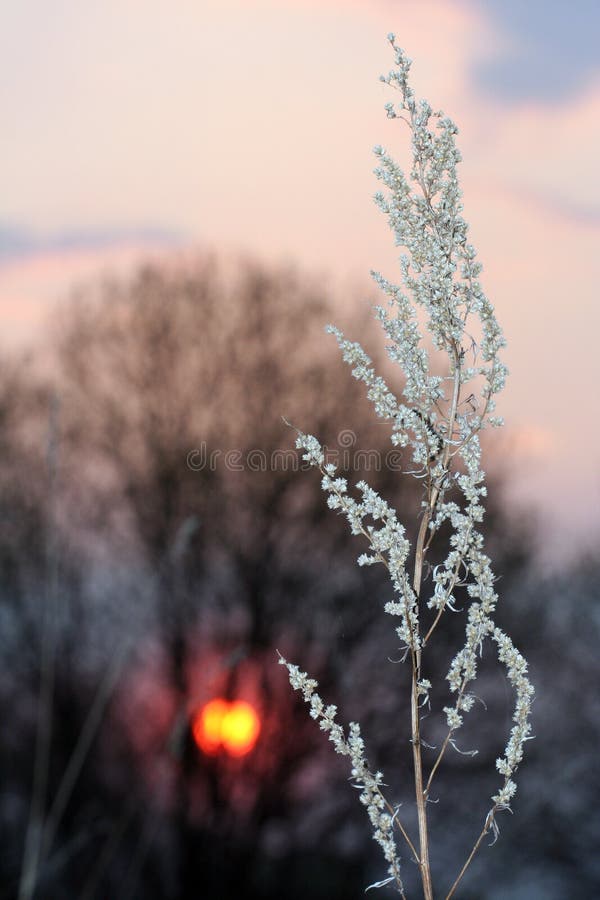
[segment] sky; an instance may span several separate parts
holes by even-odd
[[[600,420],[596,414],[598,393],[600,180],[596,173],[600,149],[600,4],[595,0],[206,0],[55,0],[50,4],[21,0],[0,11],[0,326],[5,345],[35,340],[53,302],[102,271],[128,272],[142,257],[173,257],[196,247],[251,254],[267,262],[285,260],[322,275],[343,294],[344,285],[367,282],[372,267],[394,279],[397,253],[383,218],[374,206],[373,145],[382,144],[400,160],[405,159],[405,136],[382,109],[389,96],[377,77],[393,65],[386,34],[393,31],[412,59],[415,90],[458,122],[466,216],[484,268],[483,283],[508,337],[509,385],[499,404],[508,424],[505,438],[515,500],[541,509],[551,552],[596,545],[600,527]],[[340,299],[340,324],[352,317]]]

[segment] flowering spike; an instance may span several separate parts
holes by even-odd
[[[410,574],[408,568],[410,546],[395,510],[364,482],[357,483],[354,497],[315,437],[298,432],[297,443],[305,461],[319,470],[328,506],[346,517],[351,531],[367,542],[367,552],[357,557],[360,567],[383,563],[390,576],[394,596],[383,605],[387,613],[400,619],[396,631],[411,667],[411,729],[419,834],[418,852],[397,817],[398,807],[384,799],[382,773],[370,774],[358,725],[351,722],[348,736],[335,720],[336,706],[325,706],[316,691],[317,683],[283,658],[293,688],[301,691],[313,717],[328,734],[337,752],[350,757],[353,777],[388,865],[388,877],[369,886],[375,888],[393,881],[404,898],[393,828],[397,825],[419,866],[425,900],[433,900],[426,807],[432,782],[449,746],[468,756],[477,750],[461,751],[453,737],[477,699],[472,690],[485,640],[492,640],[516,695],[513,724],[504,753],[495,764],[504,781],[494,796],[480,836],[447,896],[451,898],[486,833],[498,838],[497,813],[508,809],[517,787],[513,776],[522,760],[524,743],[532,737],[529,719],[533,688],[528,680],[526,661],[492,619],[498,598],[494,588],[495,580],[480,531],[486,494],[481,459],[480,431],[503,424],[495,412],[495,395],[502,390],[508,370],[498,355],[506,342],[479,279],[482,268],[468,234],[457,173],[461,156],[456,144],[457,127],[451,119],[416,97],[408,82],[411,62],[390,32],[388,39],[394,52],[395,68],[380,79],[399,93],[395,103],[385,103],[387,118],[409,124],[413,163],[405,174],[382,146],[375,146],[376,175],[384,188],[374,196],[402,252],[398,285],[376,272],[371,273],[388,304],[374,310],[386,336],[388,357],[402,369],[402,392],[395,394],[378,374],[360,344],[347,340],[335,326],[328,326],[355,378],[364,383],[377,416],[392,423],[392,444],[410,448],[412,473],[425,484],[419,530]],[[423,673],[428,645],[446,610],[457,613],[455,589],[464,588],[468,597],[464,643],[450,664],[447,679],[456,702],[443,708],[448,731],[426,782],[423,776],[420,706],[431,707],[432,683]],[[432,569],[430,596],[423,589],[424,558],[433,538],[448,533],[445,559]],[[432,369],[431,352],[444,355],[445,370]]]

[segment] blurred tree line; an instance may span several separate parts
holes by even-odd
[[[402,457],[388,457],[389,438],[321,327],[331,318],[340,319],[323,289],[289,269],[267,269],[245,261],[228,266],[206,256],[181,267],[144,266],[130,281],[106,280],[72,298],[55,316],[47,338],[52,357],[42,376],[34,358],[3,361],[0,382],[0,640],[2,732],[0,738],[0,897],[24,900],[174,898],[357,899],[384,869],[343,766],[295,699],[276,660],[276,648],[318,677],[323,695],[364,726],[372,766],[383,769],[412,821],[407,720],[408,692],[392,622],[381,610],[389,594],[384,573],[354,565],[362,546],[325,504],[314,473],[303,473],[282,415],[335,450],[353,482],[364,477],[398,508],[405,523],[418,525],[420,483],[400,473]],[[534,567],[535,521],[505,507],[498,459],[490,488],[486,534],[502,597],[498,618],[528,658],[537,689],[536,732],[520,782],[515,820],[506,821],[498,846],[481,853],[462,889],[463,898],[588,898],[600,890],[600,818],[591,800],[598,787],[599,700],[592,686],[599,673],[598,559],[589,559],[549,580]],[[432,816],[435,876],[449,886],[480,828],[496,783],[494,764],[510,727],[511,698],[505,680],[485,657],[480,681],[483,703],[462,738],[480,750],[475,759],[447,755]],[[255,750],[240,758],[201,753],[189,727],[195,712],[214,696],[251,701],[259,713],[262,728]],[[435,678],[443,678],[465,622],[449,615],[438,640]],[[434,745],[442,733],[437,714],[447,699],[434,693],[424,737]],[[367,318],[344,324],[371,348],[382,344]],[[416,873],[408,858],[404,867],[409,895]]]

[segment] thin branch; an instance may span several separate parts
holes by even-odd
[[[398,810],[394,810],[392,806],[382,793],[378,787],[378,792],[382,798],[388,810],[392,816],[392,822],[396,824],[407,843],[413,855],[415,861],[420,867],[421,863],[415,847],[412,841],[407,833],[398,816]]]
[[[495,805],[487,816],[483,828],[470,853],[462,868],[446,896],[445,900],[450,900],[477,852],[486,834],[493,828],[495,816],[497,809]]]
[[[430,773],[425,790],[425,795],[427,796],[430,790],[433,778],[444,756],[453,734],[456,728],[450,726],[448,733],[445,738],[437,758]],[[467,679],[464,678],[458,693],[455,705],[455,709],[458,711],[460,702],[462,699],[467,683]]]
[[[425,647],[438,624],[440,620],[457,581],[461,565],[463,564],[465,553],[461,553],[456,563],[454,571],[450,583],[438,612],[432,624],[423,640],[423,647]],[[473,525],[471,520],[466,533],[466,541],[469,538]]]
[[[56,617],[58,598],[58,558],[55,523],[56,487],[58,464],[58,397],[52,396],[50,405],[47,436],[46,461],[48,480],[48,501],[45,542],[46,589],[42,614],[41,641],[40,685],[39,689],[31,803],[26,831],[18,895],[19,900],[32,900],[35,892],[41,855],[44,813],[48,788],[52,734],[56,665]]]
[[[126,657],[130,649],[130,643],[125,641],[114,658],[111,665],[107,670],[97,692],[93,703],[86,718],[54,798],[45,826],[42,839],[41,860],[45,857],[50,850],[57,830],[94,738],[101,723],[106,706],[121,674]]]

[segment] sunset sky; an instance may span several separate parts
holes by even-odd
[[[499,406],[509,425],[505,439],[515,447],[514,490],[524,501],[532,499],[542,508],[551,543],[594,547],[600,528],[600,424],[597,410],[600,316],[596,287],[600,282],[600,139],[600,4],[595,0],[163,0],[53,1],[21,0],[3,7],[0,31],[0,160],[0,322],[5,345],[34,341],[53,301],[108,267],[125,272],[142,256],[179,254],[196,247],[248,253],[266,261],[285,260],[327,276],[340,292],[349,283],[368,284],[368,269],[377,267],[394,279],[396,251],[383,219],[374,206],[373,145],[380,143],[402,160],[407,136],[382,111],[389,94],[377,77],[393,64],[386,34],[392,30],[413,60],[415,90],[458,121],[466,217],[484,266],[484,285],[507,335],[510,382]]]

